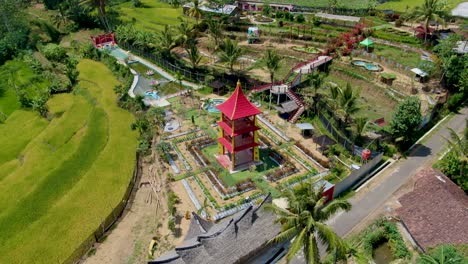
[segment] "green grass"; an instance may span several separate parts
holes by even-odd
[[[405,51],[405,50],[390,46],[382,45],[375,45],[373,53],[377,55],[378,56],[383,56],[387,59],[391,59],[403,65],[411,67],[416,67],[419,63],[421,61],[421,57],[419,53],[409,51]]]
[[[4,147],[0,151],[0,179],[0,246],[0,263],[21,263],[32,262],[39,263],[64,262],[80,244],[92,234],[104,219],[121,200],[131,178],[134,167],[137,135],[129,129],[134,118],[128,112],[116,106],[116,97],[112,88],[119,83],[103,64],[84,59],[78,66],[80,73],[80,88],[73,94],[58,95],[49,100],[48,105],[53,118],[50,122],[40,118],[31,124],[28,133],[21,137],[13,148],[16,154],[4,154]],[[30,112],[17,110],[10,117],[5,124],[0,126],[1,135],[15,132],[19,128],[12,123],[22,124],[21,119],[33,120]],[[4,146],[7,140],[13,139],[1,136],[0,145]]]
[[[20,108],[20,104],[13,89],[5,89],[4,93],[0,93],[0,114],[2,113],[7,116],[8,116],[16,110]]]
[[[183,16],[181,7],[176,9],[172,7],[168,4],[163,3],[156,0],[141,0],[144,6],[145,7],[135,8],[131,1],[123,3],[117,6],[119,14],[121,19],[126,22],[130,22],[135,21],[136,28],[149,31],[158,31],[163,30],[165,25],[169,25],[176,26],[181,22],[176,18]]]
[[[424,2],[424,0],[392,0],[394,1],[389,1],[378,6],[377,8],[381,10],[388,9],[392,9],[396,11],[403,12],[405,12],[407,7],[410,9],[415,7],[418,6],[422,6]],[[452,8],[456,7],[456,6],[461,3],[466,1],[464,0],[447,0],[447,4]]]
[[[329,6],[328,4],[329,0],[317,0],[313,1],[309,0],[298,0],[294,1],[290,0],[278,0],[272,1],[260,0],[260,2],[280,3],[289,4],[293,4],[298,6],[319,7],[325,8]],[[367,8],[368,2],[368,0],[350,0],[346,1],[338,1],[339,3],[339,7],[347,8],[352,9],[358,9]]]
[[[267,155],[267,151],[260,149],[260,158],[263,164],[256,167],[256,170],[252,172],[248,170],[243,171],[232,174],[230,174],[227,170],[223,173],[219,173],[221,178],[227,185],[232,186],[241,181],[248,179],[252,179],[257,178],[264,175],[271,170],[278,168],[280,167],[270,159]],[[202,149],[202,151],[207,158],[213,163],[218,163],[214,156],[217,152],[217,145],[212,145]]]

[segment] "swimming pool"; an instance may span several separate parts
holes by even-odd
[[[216,106],[225,102],[225,99],[210,99],[205,103],[204,108],[205,110],[211,113],[217,113],[221,112],[216,108]]]
[[[145,93],[145,97],[150,97],[154,99],[159,100],[160,98],[160,97],[157,92],[158,91],[146,91]]]
[[[112,48],[110,51],[110,55],[118,59],[123,61],[127,59],[128,58],[128,54],[121,49],[119,48]]]
[[[353,60],[351,63],[356,66],[364,67],[365,68],[370,71],[381,71],[383,70],[381,66],[378,65],[371,62],[364,61],[360,60]]]

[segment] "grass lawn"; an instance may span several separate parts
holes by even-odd
[[[375,45],[373,53],[377,55],[378,56],[384,56],[385,58],[394,60],[403,65],[411,67],[416,67],[419,63],[421,60],[421,55],[415,52],[407,51],[395,47],[383,45]]]
[[[153,0],[141,0],[143,7],[137,8],[134,7],[131,1],[129,2],[125,2],[117,6],[121,19],[126,22],[130,22],[135,21],[135,26],[139,29],[147,30],[152,31],[158,31],[163,30],[165,25],[170,25],[175,26],[181,23],[177,18],[183,16],[181,7],[177,8],[178,9],[172,7],[168,4]]]
[[[275,0],[274,3],[279,3],[292,4],[300,6],[317,7],[328,7],[329,5],[329,1],[327,0],[317,0],[313,1],[309,0],[298,0],[294,1],[288,0]],[[367,8],[368,2],[368,0],[349,0],[347,1],[339,1],[339,7],[347,8],[352,9],[356,9]],[[264,0],[260,0],[260,2],[270,2],[265,0]]]
[[[403,12],[405,12],[407,7],[411,9],[412,8],[418,6],[422,6],[424,2],[424,0],[400,0],[396,1],[389,1],[380,5],[377,6],[377,9],[383,10],[386,9],[392,9],[396,11]],[[447,4],[452,8],[456,7],[456,6],[461,3],[466,1],[464,0],[447,0]]]
[[[248,179],[252,179],[260,177],[264,175],[268,172],[275,169],[280,167],[268,157],[267,150],[262,150],[261,148],[260,153],[260,158],[263,164],[256,167],[256,170],[252,172],[248,170],[243,171],[231,174],[227,171],[225,173],[221,173],[220,176],[223,181],[230,186],[234,185],[238,182]],[[217,152],[217,145],[212,145],[202,149],[202,151],[207,158],[213,163],[218,163],[214,156]]]
[[[30,262],[41,263],[64,262],[82,242],[90,236],[104,219],[121,200],[134,170],[137,133],[130,130],[130,124],[134,121],[132,115],[116,106],[116,96],[112,89],[118,82],[103,64],[84,59],[78,66],[80,73],[80,88],[73,94],[56,95],[48,101],[49,108],[54,117],[50,122],[40,118],[35,113],[19,110],[15,111],[9,118],[5,125],[0,125],[0,134],[5,136],[0,137],[0,145],[5,146],[9,140],[13,142],[6,153],[2,147],[0,153],[0,225],[0,263],[23,263]],[[28,132],[19,137],[7,137],[18,130]],[[13,149],[14,153],[10,155],[9,150]],[[30,122],[21,122],[25,118]]]

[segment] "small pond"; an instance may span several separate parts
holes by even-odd
[[[359,60],[353,60],[351,63],[356,66],[358,66],[363,67],[369,71],[382,71],[383,69],[382,67],[377,64],[371,62]]]
[[[224,99],[209,99],[208,101],[204,103],[203,108],[207,111],[211,113],[217,113],[221,112],[215,107],[218,105],[224,102],[226,100]]]
[[[376,247],[373,252],[373,259],[376,264],[388,264],[394,260],[390,247],[388,243],[389,242],[385,242]]]

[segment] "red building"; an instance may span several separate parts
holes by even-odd
[[[235,90],[231,96],[223,103],[215,107],[221,112],[221,119],[218,123],[220,130],[220,136],[218,139],[218,152],[217,159],[223,166],[231,171],[246,169],[251,163],[259,161],[258,136],[258,130],[260,129],[257,125],[256,116],[262,112],[249,101],[242,91],[240,82],[238,82]]]

